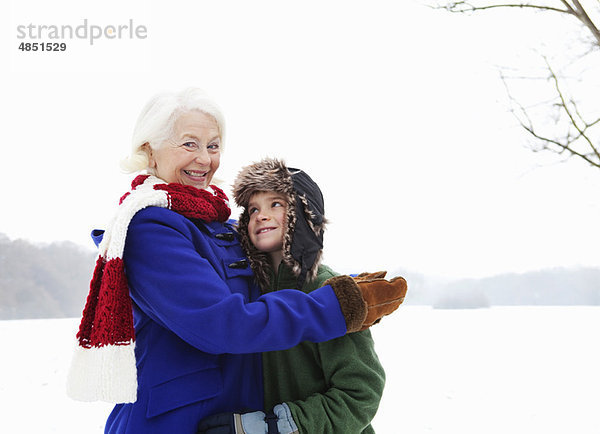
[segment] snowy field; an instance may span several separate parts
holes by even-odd
[[[402,306],[393,318],[388,318],[373,329],[378,352],[387,373],[386,389],[374,426],[378,433],[503,434],[509,433],[580,434],[600,433],[600,344],[600,307],[504,307],[474,310],[436,310],[425,307]],[[80,403],[69,400],[64,393],[64,384],[78,319],[0,321],[0,340],[5,349],[0,360],[0,433],[100,433],[111,406],[101,403]]]

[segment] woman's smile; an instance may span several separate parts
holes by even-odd
[[[203,171],[205,172],[200,171],[190,170],[184,170],[184,171],[188,176],[195,177],[204,177],[209,172],[207,171]]]
[[[209,171],[187,170],[182,170],[182,171],[187,178],[189,178],[192,183],[198,183],[205,182]],[[188,184],[186,183],[184,182],[184,184]]]

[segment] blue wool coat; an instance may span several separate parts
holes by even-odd
[[[130,223],[123,256],[133,304],[138,378],[138,390],[136,403],[117,405],[108,418],[104,433],[195,433],[199,421],[206,416],[223,411],[251,411],[263,408],[262,369],[259,352],[290,348],[305,340],[320,342],[344,335],[346,331],[345,321],[334,293],[329,285],[308,294],[293,290],[283,290],[261,296],[252,282],[252,274],[230,223],[207,223],[188,219],[166,208],[150,207],[137,213]],[[97,242],[102,233],[95,233]]]

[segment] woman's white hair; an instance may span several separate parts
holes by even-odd
[[[187,88],[178,92],[163,92],[156,95],[149,100],[142,110],[137,120],[133,133],[130,155],[121,161],[121,169],[127,173],[137,172],[143,170],[148,170],[149,162],[148,154],[143,147],[146,143],[153,149],[157,149],[172,136],[175,122],[181,115],[194,110],[200,111],[211,116],[216,120],[219,130],[221,141],[220,151],[223,152],[223,145],[225,133],[225,122],[223,114],[218,106],[203,90],[196,88]]]

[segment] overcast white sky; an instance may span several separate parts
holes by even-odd
[[[575,161],[557,164],[553,155],[535,154],[525,148],[526,138],[507,109],[506,95],[498,76],[497,64],[525,66],[534,55],[529,49],[545,38],[562,37],[562,27],[538,14],[536,26],[514,14],[461,17],[428,9],[417,1],[226,1],[114,2],[23,0],[3,3],[0,9],[2,35],[0,77],[2,133],[0,233],[37,242],[68,240],[90,247],[89,230],[104,226],[132,177],[118,172],[118,160],[127,152],[133,125],[144,102],[158,90],[202,86],[222,107],[227,120],[226,149],[219,172],[227,187],[241,166],[267,156],[284,158],[289,165],[305,169],[322,187],[331,224],[326,234],[325,261],[339,271],[399,269],[446,277],[474,277],[560,266],[599,266],[600,171]],[[20,52],[17,25],[82,25],[83,21],[100,26],[133,24],[147,27],[147,39],[69,40],[66,52]],[[589,86],[593,101],[600,100],[600,88]]]

